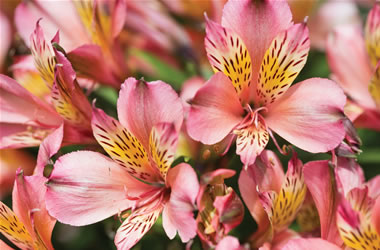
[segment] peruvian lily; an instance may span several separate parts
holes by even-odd
[[[51,236],[56,220],[50,216],[46,208],[45,200],[46,188],[45,183],[47,180],[43,175],[44,166],[49,163],[49,158],[59,151],[63,137],[63,127],[62,125],[44,140],[40,148],[38,155],[37,163],[34,175],[26,177],[21,169],[17,169],[12,196],[13,206],[13,211],[0,201],[0,232],[14,244],[21,249],[53,249],[51,242]]]
[[[37,24],[36,29],[32,37],[37,55],[35,59],[41,67],[39,69],[47,86],[50,90],[50,101],[42,100],[32,94],[26,89],[12,79],[4,75],[0,75],[0,110],[2,114],[0,121],[1,133],[0,148],[14,148],[34,146],[39,145],[44,138],[63,123],[65,124],[65,136],[64,140],[65,144],[81,142],[82,143],[90,143],[94,141],[91,130],[91,116],[88,111],[92,109],[90,104],[77,83],[76,74],[68,60],[63,53],[52,48],[44,39],[41,27]],[[58,42],[59,38],[57,34],[54,40]]]
[[[236,171],[228,169],[219,169],[209,173],[204,174],[201,179],[201,187],[197,199],[197,203],[199,211],[197,218],[197,232],[205,249],[207,249],[219,246],[221,242],[233,228],[237,226],[242,222],[244,215],[244,206],[240,199],[231,187],[227,187],[224,182],[224,179],[234,176]],[[237,246],[241,246],[238,243]]]
[[[24,40],[27,46],[33,50],[33,45],[29,38],[34,29],[34,24],[42,18],[41,24],[49,39],[53,39],[57,30],[60,30],[61,40],[60,45],[68,51],[68,56],[74,67],[83,76],[119,88],[121,80],[125,75],[125,64],[121,56],[121,50],[120,45],[116,40],[124,25],[126,14],[126,4],[124,0],[106,1],[89,1],[85,0],[77,1],[65,1],[57,2],[34,0],[20,3],[15,12],[15,24],[20,35]]]
[[[336,163],[332,164],[327,161],[320,161],[310,162],[305,165],[303,170],[307,186],[314,200],[319,214],[321,227],[321,238],[340,247],[344,246],[350,249],[360,250],[371,249],[377,249],[380,245],[380,233],[378,230],[378,222],[374,222],[373,217],[378,219],[380,210],[375,208],[376,200],[380,200],[380,176],[375,177],[365,184],[364,179],[364,175],[359,165],[352,159],[338,158]]]
[[[189,136],[205,144],[215,144],[231,134],[236,137],[236,152],[245,166],[251,165],[266,146],[273,131],[294,145],[302,149],[313,153],[329,151],[339,145],[345,134],[342,122],[344,105],[347,100],[342,91],[333,81],[317,78],[309,79],[290,87],[291,84],[305,64],[309,49],[308,30],[305,23],[292,25],[290,11],[286,2],[276,1],[261,1],[257,3],[247,0],[242,1],[230,1],[225,5],[221,25],[207,19],[205,45],[209,60],[215,73],[197,93],[192,101],[187,125]]]
[[[259,228],[254,234],[251,239],[251,246],[255,248],[262,246],[265,248],[278,248],[288,240],[298,235],[288,228],[295,218],[303,203],[307,191],[302,172],[303,165],[294,152],[292,158],[289,162],[286,174],[284,172],[281,163],[276,155],[271,151],[265,150],[257,159],[254,165],[249,167],[247,170],[242,170],[239,179],[239,188],[244,201],[253,217],[257,223]]]
[[[336,80],[343,88],[350,100],[345,108],[347,115],[357,126],[371,129],[380,130],[380,71],[379,67],[380,51],[378,44],[380,43],[380,3],[375,3],[367,18],[364,37],[363,38],[361,26],[342,26],[336,28],[327,41],[327,49],[328,62],[332,72],[332,78]]]
[[[87,151],[78,151],[60,157],[56,162],[48,183],[47,198],[47,206],[50,214],[57,218],[61,222],[77,226],[95,223],[113,215],[118,214],[124,221],[116,232],[115,243],[118,249],[128,249],[135,245],[139,240],[153,225],[162,211],[164,230],[170,239],[173,239],[177,231],[183,242],[188,241],[196,235],[196,223],[192,213],[199,186],[196,174],[189,164],[182,163],[170,169],[173,161],[177,143],[178,133],[182,123],[183,113],[181,102],[178,96],[170,86],[161,81],[149,82],[128,78],[122,86],[117,104],[119,122],[98,109],[93,109],[92,125],[95,138],[111,158],[99,153]],[[78,159],[82,163],[78,169]]]

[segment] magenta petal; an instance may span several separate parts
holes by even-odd
[[[297,239],[292,239],[284,246],[283,246],[282,250],[302,250],[306,249],[311,250],[321,250],[319,249],[328,250],[340,250],[341,248],[325,240],[317,238],[299,238]]]
[[[312,78],[299,83],[290,87],[284,95],[269,106],[265,119],[267,126],[289,142],[302,149],[313,153],[326,152],[333,149],[340,144],[344,137],[345,133],[343,122],[343,108],[346,102],[346,98],[342,90],[339,86],[330,80],[318,78]]]
[[[380,236],[380,195],[375,201],[375,203],[372,209],[372,223],[375,229]]]
[[[242,108],[238,97],[230,80],[222,73],[218,72],[211,77],[199,90],[193,99],[187,122],[187,129],[190,136],[194,139],[200,141],[205,144],[214,144],[220,141],[242,120],[243,108]]]
[[[138,181],[129,175],[126,170],[121,167],[117,163],[101,154],[89,151],[79,151],[64,155],[57,160],[47,185],[46,202],[49,213],[60,221],[67,224],[79,226],[94,223],[121,212],[133,206],[134,202],[127,199],[128,196],[136,197],[140,193],[146,191],[152,187]]]
[[[273,39],[279,32],[288,28],[291,24],[292,15],[286,1],[268,1],[268,0],[257,2],[249,0],[243,0],[239,1],[229,1],[224,5],[222,20],[222,26],[233,30],[239,35],[245,44],[253,61],[252,70],[253,74],[251,83],[256,84],[257,80],[257,76],[264,54],[269,47]]]
[[[185,163],[183,163],[169,170],[167,178],[167,182],[171,189],[170,199],[163,211],[163,226],[166,233],[170,239],[173,239],[177,230],[182,242],[186,242],[196,236],[196,222],[193,213],[195,201],[199,190],[199,185],[196,173],[191,166]]]
[[[339,234],[336,223],[336,213],[338,201],[338,197],[336,193],[336,188],[333,182],[333,173],[329,166],[328,161],[313,161],[305,164],[303,169],[305,182],[312,197],[315,203],[320,218],[321,232],[321,238],[335,243],[339,245],[342,241]]]
[[[119,94],[119,98],[117,103],[118,115],[120,123],[135,136],[143,144],[145,148],[149,148],[149,138],[152,128],[159,123],[174,123],[176,130],[179,131],[183,120],[183,110],[181,101],[176,92],[167,84],[161,81],[147,82],[143,80],[137,80],[133,78],[128,78],[122,86]]]
[[[374,177],[367,182],[368,190],[368,194],[371,198],[376,199],[378,197],[380,197],[380,175],[378,175]]]
[[[39,176],[43,176],[44,169],[49,160],[53,155],[57,153],[61,146],[63,138],[64,130],[63,131],[64,126],[63,123],[62,125],[50,134],[50,135],[46,137],[40,146],[37,159],[37,163],[36,167],[34,171],[34,174]]]

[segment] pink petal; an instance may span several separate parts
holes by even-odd
[[[333,149],[340,144],[344,137],[345,133],[343,122],[343,108],[346,102],[346,98],[341,89],[333,82],[326,79],[312,78],[292,86],[282,97],[278,99],[268,107],[268,113],[264,115],[267,126],[289,142],[302,149],[313,153],[326,152]]]
[[[174,124],[166,123],[161,123],[155,126],[154,126],[150,134],[149,149],[150,156],[154,164],[158,169],[161,175],[163,180],[166,180],[166,176],[168,171],[174,160],[174,154],[175,156],[178,140],[178,133],[175,128]]]
[[[363,184],[365,180],[363,171],[361,168],[354,159],[340,158],[338,158],[338,163],[334,170],[335,170],[335,176],[337,184],[338,189],[339,193],[340,191],[345,197],[349,191],[354,188],[359,187]]]
[[[187,127],[188,133],[192,138],[205,144],[214,144],[220,141],[229,134],[234,127],[242,120],[243,110],[239,101],[239,99],[230,81],[223,73],[220,72],[213,75],[199,90],[193,99],[187,122]]]
[[[163,213],[163,226],[166,233],[170,239],[173,239],[177,230],[182,242],[187,242],[196,236],[196,222],[193,213],[195,201],[199,190],[199,185],[196,173],[191,166],[185,163],[183,163],[171,169],[168,173],[167,180],[167,184],[171,189],[170,200],[165,206]]]
[[[216,250],[239,250],[246,249],[241,246],[239,241],[236,237],[230,236],[226,236],[218,243],[215,249]]]
[[[50,127],[58,127],[61,122],[61,118],[44,102],[31,94],[18,83],[12,79],[4,75],[0,75],[0,122],[13,123],[19,123],[25,125],[32,125]]]
[[[280,161],[274,152],[265,149],[262,154],[258,157],[256,162],[246,170],[241,171],[238,183],[242,197],[252,216],[255,220],[259,227],[257,234],[262,233],[268,228],[269,224],[268,217],[259,201],[259,197],[255,187],[259,187],[260,191],[271,190],[280,191],[283,179],[284,179],[284,172]]]
[[[12,40],[11,26],[9,21],[7,17],[1,12],[0,13],[0,28],[2,35],[0,49],[0,72],[3,72],[2,69],[4,62],[8,53],[8,50],[11,44]]]
[[[121,88],[117,105],[119,121],[126,129],[128,129],[147,149],[149,144],[149,136],[153,126],[163,122],[174,123],[177,131],[180,129],[183,119],[183,111],[181,101],[175,91],[167,84],[161,81],[147,82],[143,80],[137,80],[133,78],[128,78],[124,83]]]
[[[379,3],[376,2],[371,10],[368,14],[365,30],[365,32],[366,48],[371,59],[372,66],[375,67],[377,66],[380,59],[380,51],[378,45],[379,40],[380,24],[380,7]]]
[[[205,81],[203,78],[199,77],[194,77],[184,82],[184,83],[181,89],[180,97],[182,100],[183,105],[185,113],[185,120],[187,116],[187,115],[190,110],[191,106],[190,105],[192,99],[193,99],[197,92],[203,85]]]
[[[355,26],[343,26],[338,28],[337,28],[327,41],[327,45],[326,47],[328,62],[334,77],[348,95],[359,104],[369,108],[374,108],[375,104],[368,90],[368,86],[370,82],[373,72],[371,68],[370,61],[366,50],[365,49],[365,43],[360,29]]]
[[[341,248],[325,240],[317,238],[311,238],[303,239],[305,238],[300,238],[298,239],[292,239],[281,249],[286,250],[302,250],[306,249],[311,250],[318,250],[322,249],[327,250],[340,250]]]
[[[54,131],[48,136],[47,136],[41,144],[39,150],[37,159],[37,163],[36,167],[34,171],[34,174],[39,176],[43,176],[44,169],[45,167],[48,163],[51,157],[56,154],[61,147],[62,142],[63,138],[63,127],[64,129],[63,123],[61,126]]]
[[[13,250],[13,248],[12,248],[5,243],[3,242],[5,241],[0,240],[0,249],[5,250]]]
[[[372,219],[372,223],[375,228],[375,229],[380,236],[380,197],[378,197],[375,202],[374,207],[373,205]]]
[[[98,142],[111,157],[133,177],[152,183],[162,181],[159,171],[159,169],[151,164],[148,152],[143,146],[139,140],[121,125],[118,121],[107,115],[101,110],[93,107],[93,114],[92,125],[94,136]]]
[[[135,210],[128,217],[122,224],[117,231],[115,237],[114,242],[119,250],[129,249],[135,245],[149,230],[154,224],[158,218],[163,208],[163,205],[156,205],[156,202],[153,203]]]
[[[249,88],[251,81],[252,74],[251,67],[252,65],[250,55],[243,40],[232,30],[224,27],[210,20],[206,17],[206,28],[205,47],[209,61],[215,73],[218,72],[222,72],[231,80],[231,84],[233,85],[236,92],[239,96],[242,103],[246,103],[248,101],[249,93]]]
[[[114,4],[114,8],[113,8],[111,16],[112,16],[112,27],[112,37],[115,38],[117,37],[124,27],[125,21],[127,16],[126,13],[127,13],[126,8],[126,1],[122,0],[116,0]]]
[[[27,2],[23,2],[19,4],[15,12],[15,22],[18,32],[29,48],[30,47],[29,38],[35,27],[36,22],[41,18],[43,18],[41,25],[48,40],[52,39],[58,30],[60,30],[60,45],[68,51],[69,51],[85,43],[89,43],[90,41],[88,36],[72,2],[66,1],[62,1],[58,2],[54,1],[46,1],[38,0],[40,1]]]
[[[336,224],[336,211],[338,202],[339,202],[337,194],[335,193],[336,188],[332,181],[333,180],[333,176],[329,166],[328,161],[313,161],[305,164],[303,169],[305,181],[309,191],[311,194],[315,203],[319,215],[321,227],[321,238],[340,245],[342,242],[339,236],[338,230]]]
[[[13,202],[13,210],[24,224],[28,230],[37,242],[38,236],[34,234],[37,233],[48,249],[53,249],[51,242],[51,237],[54,226],[57,220],[50,216],[46,208],[45,201],[46,188],[45,183],[47,179],[42,176],[28,176],[24,177],[21,171],[16,178],[12,196]]]
[[[89,151],[79,151],[64,155],[57,160],[47,185],[46,202],[49,213],[60,221],[64,223],[77,226],[91,224],[102,220],[108,217],[119,213],[133,206],[134,202],[128,199],[128,197],[136,197],[141,193],[151,189],[151,187],[135,179],[129,175],[126,170],[110,159],[98,153]],[[78,159],[80,163],[78,166]]]
[[[269,135],[264,123],[259,121],[256,127],[254,123],[245,128],[233,131],[237,134],[236,145],[236,154],[240,155],[240,158],[243,163],[245,167],[252,165],[255,161],[257,156],[263,151],[269,141]]]
[[[371,198],[375,199],[380,196],[380,175],[377,175],[368,181],[367,183],[369,194],[368,194]]]
[[[262,1],[258,3],[253,2],[250,0],[244,0],[240,1],[230,1],[225,4],[223,11],[222,22],[222,26],[230,29],[236,32],[241,38],[247,47],[250,55],[253,61],[252,70],[252,82],[254,86],[256,84],[259,70],[265,52],[269,47],[274,37],[281,31],[286,29],[290,26],[292,17],[290,10],[286,1]]]
[[[73,65],[74,69],[80,72],[84,76],[95,80],[111,86],[115,88],[120,88],[121,82],[118,77],[114,74],[109,66],[104,59],[104,55],[101,49],[98,45],[91,44],[87,44],[79,47],[73,50],[69,53],[67,55],[68,58]]]

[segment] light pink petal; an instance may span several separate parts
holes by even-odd
[[[368,194],[371,198],[375,199],[380,196],[380,175],[378,175],[374,177],[367,182],[368,190]]]
[[[231,29],[237,33],[245,44],[252,59],[252,85],[256,86],[259,69],[266,50],[268,49],[274,37],[281,31],[286,29],[290,26],[292,17],[289,7],[286,1],[269,1],[267,0],[256,3],[250,0],[243,0],[241,1],[231,1],[227,2],[223,9],[222,26]]]
[[[343,108],[346,102],[346,98],[339,86],[330,80],[318,78],[312,78],[299,83],[289,88],[287,92],[268,107],[268,112],[265,116],[265,120],[268,127],[289,142],[302,149],[313,153],[322,152],[326,152],[333,149],[340,144],[344,137],[345,133],[343,122]]]
[[[374,207],[373,205],[372,216],[372,223],[375,229],[380,236],[380,197],[378,197],[375,202]]]
[[[370,82],[373,72],[371,68],[370,61],[365,47],[365,43],[360,29],[355,26],[343,26],[336,28],[327,41],[326,51],[329,65],[333,75],[336,80],[342,87],[349,97],[351,98],[359,104],[369,108],[374,108],[376,107],[368,90],[368,86]]]
[[[111,22],[112,32],[112,37],[115,38],[117,37],[122,30],[124,26],[127,15],[126,7],[126,1],[124,0],[116,0],[114,4],[114,6],[111,17],[112,18]]]
[[[87,44],[79,47],[75,49],[68,53],[67,57],[73,65],[74,69],[79,72],[82,77],[86,77],[100,82],[111,86],[115,88],[120,88],[121,82],[118,78],[112,71],[109,65],[104,58],[104,55],[101,49],[98,45],[91,44]]]
[[[28,47],[30,47],[29,38],[35,27],[36,22],[42,17],[41,25],[48,40],[52,39],[58,30],[60,30],[60,44],[65,50],[69,51],[85,43],[91,43],[88,36],[72,2],[70,1],[47,1],[39,0],[37,1],[23,2],[19,4],[15,12],[15,20],[16,28]]]
[[[315,8],[313,13],[308,21],[308,25],[310,29],[310,39],[312,47],[323,51],[326,47],[326,41],[330,33],[337,27],[344,25],[361,26],[361,21],[360,14],[355,1],[325,1]]]
[[[185,163],[183,163],[171,169],[168,173],[167,180],[167,184],[171,189],[170,200],[165,206],[163,213],[163,226],[166,233],[170,239],[174,238],[177,230],[182,242],[187,242],[196,235],[196,222],[193,213],[195,201],[199,190],[199,185],[196,173],[191,166]]]
[[[292,239],[281,249],[284,250],[302,250],[306,249],[311,250],[318,250],[322,249],[327,250],[340,250],[341,248],[323,239],[317,238],[301,238],[297,239]]]
[[[137,80],[133,78],[128,78],[124,83],[121,88],[117,105],[119,121],[129,131],[147,148],[149,144],[149,136],[153,126],[163,122],[174,123],[177,131],[180,129],[183,119],[183,110],[181,101],[179,98],[177,93],[167,84],[161,81],[147,82],[143,80]]]
[[[203,78],[199,77],[194,77],[184,82],[184,83],[181,89],[180,97],[182,101],[184,109],[185,115],[185,120],[187,116],[191,106],[190,105],[191,101],[194,97],[198,90],[201,88],[205,81]]]
[[[34,96],[25,89],[18,83],[12,79],[4,75],[0,75],[0,122],[13,123],[19,123],[25,125],[29,125],[58,127],[61,122],[61,118],[48,105],[38,98]]]
[[[0,240],[0,249],[5,250],[13,250],[13,248],[12,248],[5,243],[4,241]]]
[[[280,191],[284,176],[284,172],[280,161],[274,152],[267,150],[265,150],[257,159],[254,165],[247,168],[247,170],[242,170],[238,181],[239,187],[243,200],[259,227],[257,234],[263,233],[268,228],[269,224],[268,217],[263,208],[259,200],[258,194],[255,187],[259,187],[260,191],[273,190],[277,192]]]
[[[49,213],[60,221],[67,224],[79,226],[94,223],[121,212],[133,206],[134,202],[128,199],[128,197],[136,197],[141,193],[152,188],[130,176],[125,169],[110,159],[96,152],[84,151],[78,151],[60,157],[56,162],[54,168],[47,185],[46,202]]]
[[[114,242],[118,250],[122,250],[129,249],[135,245],[149,230],[154,224],[158,218],[163,208],[162,204],[157,204],[158,200],[148,205],[140,208],[131,213],[128,217],[122,224],[117,231],[115,237]]]
[[[215,248],[215,250],[240,250],[244,249],[240,244],[238,238],[231,236],[226,236],[219,242]]]
[[[254,123],[245,128],[233,131],[237,134],[236,145],[236,154],[240,155],[240,158],[243,163],[245,167],[252,165],[255,161],[257,156],[263,151],[269,141],[269,135],[267,129],[262,121],[258,121],[257,126]]]
[[[187,127],[188,133],[192,138],[205,144],[214,144],[220,141],[229,134],[234,127],[243,119],[241,117],[244,111],[239,101],[239,99],[230,81],[223,73],[220,72],[215,74],[207,81],[205,85],[201,87],[193,99],[187,122]]]
[[[21,171],[16,178],[12,196],[13,204],[13,209],[23,223],[36,240],[40,237],[48,249],[53,249],[51,242],[51,237],[54,226],[57,220],[50,216],[46,208],[45,202],[46,186],[45,187],[46,178],[42,176],[28,176],[24,177]],[[39,236],[35,234],[35,230],[37,232]]]
[[[361,168],[354,159],[340,158],[338,158],[338,163],[334,170],[335,170],[335,176],[337,184],[338,189],[339,193],[340,191],[345,197],[349,191],[354,188],[359,187],[364,183],[365,179],[363,171]]]
[[[41,144],[39,150],[37,160],[37,164],[34,173],[34,175],[43,176],[44,169],[45,167],[48,163],[50,158],[57,153],[61,146],[63,138],[64,128],[63,123],[61,126],[54,131],[48,136],[47,136]]]
[[[333,182],[333,176],[332,171],[329,166],[328,161],[313,161],[305,164],[303,169],[305,182],[317,208],[320,220],[321,228],[321,238],[340,245],[342,241],[339,236],[338,230],[336,224],[336,213],[337,205],[339,201],[338,195],[336,193],[336,188]]]
[[[5,59],[8,53],[8,50],[11,44],[12,40],[11,26],[9,21],[5,15],[1,12],[0,13],[0,27],[1,33],[2,39],[1,37],[0,52],[0,72],[3,72],[2,69]]]

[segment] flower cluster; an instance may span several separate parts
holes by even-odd
[[[380,3],[362,3],[368,12],[364,29],[355,3],[278,0],[172,0],[154,1],[108,0],[74,0],[58,1],[33,0],[17,2],[6,1],[0,13],[1,40],[0,53],[0,192],[0,249],[118,248],[176,249],[186,242],[186,248],[227,250],[248,249],[353,249],[357,250],[380,249],[380,176],[379,172],[380,90]],[[80,242],[89,231],[101,235],[90,242]],[[372,169],[364,159],[367,150],[372,152]]]

